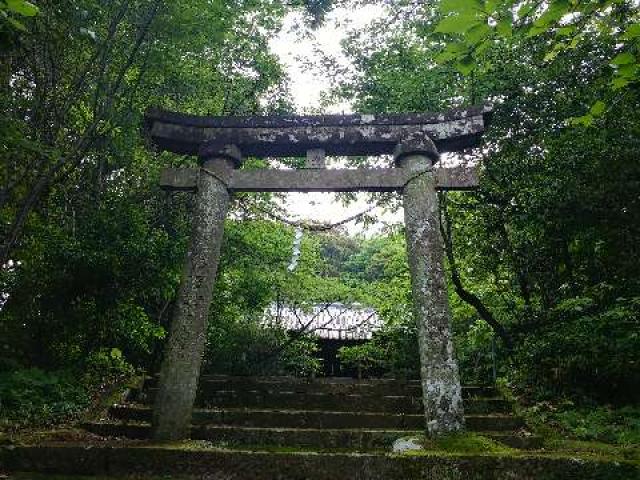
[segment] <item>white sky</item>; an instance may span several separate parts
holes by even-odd
[[[320,72],[312,71],[308,66],[308,61],[320,58],[314,51],[319,50],[331,56],[342,65],[348,65],[348,61],[342,52],[340,43],[350,29],[359,29],[384,13],[381,6],[370,5],[356,9],[343,7],[334,9],[327,17],[322,27],[312,32],[312,36],[304,36],[296,26],[300,25],[302,17],[298,14],[292,13],[285,18],[284,26],[279,36],[270,41],[270,48],[278,55],[285,66],[290,79],[290,88],[298,113],[351,113],[352,109],[349,103],[334,105],[320,110],[321,93],[327,91],[330,87],[329,80]],[[286,206],[291,218],[303,219],[334,223],[367,209],[369,205],[365,194],[359,192],[357,200],[346,207],[336,200],[334,194],[320,193],[292,193],[287,196]],[[361,225],[351,222],[345,226],[351,234],[361,233],[370,234],[380,230],[385,223],[394,223],[400,221],[402,212],[391,213],[376,209],[372,213],[382,221],[364,231]]]

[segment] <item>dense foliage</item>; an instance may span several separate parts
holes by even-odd
[[[0,266],[0,366],[9,376],[3,380],[3,405],[15,404],[4,396],[30,378],[57,385],[65,392],[66,378],[80,378],[89,370],[92,359],[117,349],[126,365],[152,369],[157,367],[181,273],[189,231],[190,195],[169,195],[158,191],[157,182],[160,167],[187,164],[193,160],[150,151],[141,134],[143,113],[150,105],[203,114],[243,114],[285,111],[291,108],[282,67],[266,43],[277,31],[288,8],[309,8],[309,21],[322,18],[322,3],[297,2],[288,7],[277,1],[240,2],[232,1],[165,2],[157,0],[123,1],[39,1],[36,6],[26,1],[0,2],[0,83]],[[272,265],[282,259],[280,272],[286,267],[291,234],[285,229],[266,230],[253,220],[252,206],[273,207],[268,195],[238,197],[232,207],[214,312],[220,325],[238,321],[240,315],[259,312],[272,296]],[[65,372],[42,381],[32,367]],[[263,270],[256,267],[255,257],[265,261]]]
[[[482,170],[481,188],[476,193],[442,196],[450,273],[459,280],[455,293],[471,293],[486,311],[465,304],[451,292],[462,362],[468,361],[474,342],[479,350],[471,356],[486,357],[478,366],[488,372],[492,336],[482,324],[488,321],[498,340],[499,374],[507,374],[523,392],[552,397],[564,394],[598,397],[610,401],[627,401],[636,394],[640,373],[640,352],[637,248],[640,235],[640,207],[637,194],[640,184],[638,104],[640,91],[632,77],[611,96],[609,83],[620,78],[620,55],[635,55],[635,37],[623,32],[635,31],[638,12],[634,2],[517,2],[519,6],[540,5],[525,19],[520,18],[512,31],[491,16],[499,8],[503,19],[510,18],[510,2],[460,2],[447,0],[435,5],[386,3],[387,14],[367,32],[354,32],[344,47],[356,65],[352,73],[336,72],[336,96],[355,97],[358,110],[370,112],[434,110],[491,100],[495,109],[483,151],[467,152],[466,161],[480,162]],[[560,21],[577,40],[569,46],[557,46]],[[574,121],[606,98],[612,99],[585,121]],[[461,60],[457,53],[463,48],[474,50]],[[585,11],[565,19],[566,12]],[[394,29],[385,19],[394,18]],[[449,65],[457,60],[457,71]]]

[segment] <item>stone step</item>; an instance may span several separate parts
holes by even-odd
[[[261,428],[218,425],[192,426],[190,439],[195,440],[206,440],[218,445],[234,447],[242,446],[255,447],[261,446],[282,447],[293,447],[323,449],[381,450],[388,450],[395,439],[415,432],[404,430],[327,429],[275,428]],[[150,424],[91,423],[82,426],[89,432],[106,437],[123,437],[133,439],[145,439],[150,438]]]
[[[201,425],[191,427],[191,440],[206,440],[218,445],[234,447],[258,447],[262,446],[302,448],[323,450],[340,449],[348,449],[356,451],[369,451],[373,450],[390,451],[393,442],[400,437],[421,434],[419,430],[343,429],[283,428],[262,428],[250,427]],[[122,437],[132,439],[150,439],[150,424],[88,423],[83,425],[86,430],[94,434],[105,437]],[[505,444],[518,445],[522,448],[537,448],[540,444],[536,442],[526,442],[539,439],[535,437],[519,437],[514,434],[505,433],[479,432]]]
[[[391,379],[371,379],[359,380],[347,377],[332,377],[313,379],[309,379],[293,377],[253,377],[210,375],[205,375],[200,378],[199,388],[202,396],[206,396],[221,391],[259,391],[264,393],[285,392],[310,393],[349,394],[379,395],[384,396],[395,395],[421,396],[421,386],[419,381],[413,380],[408,381]],[[498,396],[495,388],[487,386],[462,386],[463,398],[478,397],[494,397]],[[157,383],[157,378],[149,378],[145,384],[146,388],[154,388]]]
[[[370,429],[388,429],[397,430],[408,429],[421,430],[424,424],[423,414],[398,414],[380,413],[295,410],[237,409],[219,409],[209,410],[195,409],[191,420],[194,425],[220,425],[252,427],[339,429],[359,428]],[[525,422],[519,417],[506,414],[496,415],[466,415],[465,420],[468,429],[475,431],[514,431],[523,427]],[[110,416],[115,419],[132,422],[148,422],[151,418],[151,409],[145,406],[117,405],[110,409]]]
[[[231,408],[235,407],[254,408],[319,410],[338,411],[374,412],[405,413],[422,413],[422,401],[420,397],[401,395],[388,396],[353,394],[307,393],[276,391],[268,392],[250,391],[220,390],[213,394],[207,395],[200,393],[196,399],[196,405],[208,408]],[[505,413],[511,410],[510,403],[501,398],[474,398],[465,399],[464,408],[469,413]],[[155,395],[156,389],[147,389],[147,395],[140,400],[146,403],[151,404]]]
[[[147,446],[97,445],[90,447],[77,444],[0,447],[0,464],[5,472],[38,472],[62,475],[108,475],[118,478],[140,475],[160,475],[195,476],[199,478],[246,480],[368,480],[429,479],[499,480],[528,479],[563,480],[569,479],[592,480],[627,480],[640,478],[640,467],[630,462],[616,462],[555,455],[549,456],[536,452],[525,455],[437,454],[405,456],[371,453],[336,453],[243,451],[219,449],[202,450],[168,446],[158,447]]]

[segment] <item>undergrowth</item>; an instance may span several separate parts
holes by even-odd
[[[538,432],[549,438],[566,438],[587,441],[598,441],[623,446],[640,445],[640,406],[629,406],[618,408],[600,405],[586,406],[577,406],[570,402],[557,405],[546,402],[541,402],[523,410],[529,424]]]
[[[109,386],[132,376],[135,370],[122,356],[121,352],[116,348],[99,350],[90,355],[84,363],[75,367],[50,371],[37,368],[26,368],[14,367],[0,372],[0,431],[16,430],[21,428],[50,426],[76,419],[109,390]]]

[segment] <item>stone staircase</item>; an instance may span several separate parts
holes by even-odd
[[[522,419],[514,415],[509,405],[490,387],[465,387],[464,391],[467,428],[511,446],[526,449],[456,450],[437,449],[405,454],[392,453],[391,445],[396,439],[421,433],[423,425],[419,382],[391,380],[318,379],[313,381],[284,377],[258,378],[218,376],[206,376],[202,379],[192,422],[192,439],[201,441],[176,442],[159,445],[149,441],[151,409],[155,386],[153,378],[141,389],[133,392],[124,403],[112,406],[104,419],[84,424],[85,432],[74,427],[66,432],[55,430],[31,443],[0,446],[0,478],[4,472],[28,472],[22,478],[32,478],[31,472],[65,475],[97,475],[101,478],[183,478],[193,480],[469,480],[602,480],[640,480],[640,466],[624,459],[604,460],[586,454],[577,458],[575,452],[561,452],[540,448],[541,439],[526,433]]]
[[[191,439],[208,441],[215,445],[256,450],[267,449],[298,449],[310,451],[352,451],[356,452],[389,451],[395,439],[420,434],[424,423],[419,382],[390,379],[371,379],[359,381],[351,378],[325,378],[310,380],[291,377],[239,377],[215,375],[205,375],[201,379],[192,420]],[[528,449],[540,447],[541,439],[526,432],[523,420],[513,414],[510,404],[491,387],[468,386],[463,388],[467,428],[514,448]],[[115,405],[110,408],[107,418],[84,424],[85,429],[100,436],[145,439],[150,435],[151,406],[156,389],[155,379],[148,379],[142,389],[132,391],[126,403]]]

